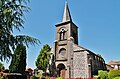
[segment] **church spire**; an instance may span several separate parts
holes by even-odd
[[[64,12],[62,22],[72,21],[70,13],[68,6],[68,4],[67,0],[66,1]]]

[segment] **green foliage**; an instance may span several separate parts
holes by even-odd
[[[65,79],[62,77],[58,77],[55,79]]]
[[[120,70],[111,70],[110,72],[109,70],[108,77],[110,79],[112,79],[116,77],[120,76]]]
[[[4,66],[0,61],[0,72],[4,70]]]
[[[26,68],[26,48],[23,44],[19,44],[15,50],[14,55],[13,55],[11,63],[9,67],[10,72],[24,73]]]
[[[23,43],[21,44],[26,44],[28,47],[28,44],[38,44],[39,42],[39,40],[35,38],[29,36],[21,35],[14,36],[13,34],[13,30],[15,29],[19,31],[21,30],[22,27],[23,29],[24,19],[24,12],[28,12],[29,10],[29,8],[27,6],[27,2],[29,2],[29,0],[0,0],[0,60],[2,61],[6,60],[9,61],[9,60],[12,56],[12,51],[14,51],[14,50],[17,45]]]
[[[107,71],[99,70],[98,73],[98,77],[99,75],[100,79],[108,79],[108,72]]]
[[[42,75],[43,71],[42,70],[38,70],[37,74],[34,76],[39,77],[44,76]]]
[[[116,77],[112,79],[120,79],[120,76]]]
[[[40,53],[37,58],[35,64],[36,62],[36,65],[39,70],[44,70],[42,71],[46,72],[49,62],[50,56],[50,52],[49,52],[51,48],[50,47],[47,43],[46,45],[44,45],[40,52]]]
[[[6,75],[0,74],[0,79],[8,79]]]
[[[0,67],[3,67],[3,65],[0,61]]]
[[[40,79],[38,77],[34,76],[32,76],[32,79]]]

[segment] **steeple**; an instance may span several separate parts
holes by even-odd
[[[69,38],[72,37],[74,38],[74,43],[78,45],[78,28],[72,21],[69,9],[67,0],[65,6],[64,11],[62,22],[61,22],[58,24],[56,24],[56,40],[59,40],[60,42],[63,41],[68,41]]]
[[[62,22],[72,21],[69,9],[67,0],[65,6],[64,11]]]

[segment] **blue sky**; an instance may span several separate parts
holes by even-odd
[[[120,61],[120,0],[68,0],[68,3],[69,7],[73,22],[79,27],[79,32],[78,30],[79,38],[79,45],[88,49],[96,53],[98,53],[102,55],[106,62],[107,63],[112,60]],[[31,9],[31,11],[29,13],[25,14],[26,20],[25,19],[24,29],[21,29],[21,32],[19,32],[15,31],[14,34],[24,34],[32,36],[39,39],[41,42],[42,43],[38,46],[31,46],[28,48],[27,49],[27,67],[36,68],[35,63],[35,61],[39,53],[39,52],[43,45],[48,44],[52,47],[55,39],[55,24],[60,23],[62,19],[65,4],[65,0],[31,0],[29,4],[28,5]],[[6,68],[8,65],[10,65],[5,63]]]

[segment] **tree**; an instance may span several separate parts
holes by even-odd
[[[40,53],[37,58],[35,63],[36,63],[37,68],[41,70],[43,70],[43,73],[44,71],[46,75],[46,71],[48,67],[49,63],[50,56],[50,52],[49,52],[51,48],[50,47],[47,43],[46,45],[44,45],[40,52]]]
[[[28,46],[30,44],[34,45],[39,43],[39,40],[30,36],[23,35],[19,35],[15,36],[13,34],[14,29],[19,30],[17,31],[21,31],[21,28],[25,28],[23,27],[24,21],[24,12],[28,12],[29,10],[29,8],[25,5],[30,1],[28,0],[0,0],[0,60],[2,61],[6,60],[9,61],[9,60],[12,56],[12,51],[14,51],[15,47],[20,44],[24,44]]]
[[[12,59],[11,63],[9,67],[10,72],[13,72],[24,73],[26,68],[26,48],[23,44],[19,44],[16,48],[13,56]]]
[[[0,61],[0,72],[4,70],[4,66]]]

